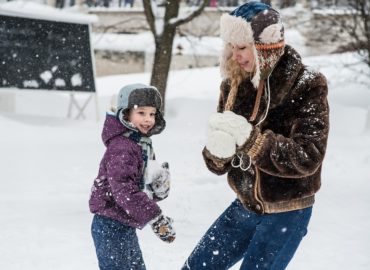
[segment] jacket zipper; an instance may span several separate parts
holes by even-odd
[[[261,212],[264,213],[265,211],[265,210],[262,198],[260,187],[260,172],[258,168],[256,167],[255,166],[256,178],[254,190],[254,196],[256,201],[259,202],[261,209],[262,207]]]

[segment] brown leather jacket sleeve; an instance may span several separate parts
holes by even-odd
[[[206,165],[209,170],[214,173],[218,175],[221,175],[227,173],[230,169],[232,157],[228,159],[223,159],[216,157],[209,152],[205,146],[202,152],[202,154]]]

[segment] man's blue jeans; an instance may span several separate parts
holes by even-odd
[[[103,216],[95,215],[92,222],[91,232],[94,242],[99,263],[100,270],[121,270],[125,269],[136,270],[146,270],[136,233],[136,229],[125,225],[115,220]]]
[[[292,258],[300,242],[307,232],[307,228],[311,215],[312,207],[300,210],[281,213],[260,215],[250,211],[243,207],[238,199],[233,202],[208,230],[190,255],[182,269],[187,269],[198,270],[202,269],[213,270],[219,270],[228,269],[241,260],[243,260],[240,269],[245,270],[261,269],[278,270],[285,269],[289,262]]]

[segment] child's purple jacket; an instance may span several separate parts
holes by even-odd
[[[107,148],[105,153],[101,161],[98,175],[94,182],[89,203],[90,211],[96,214],[105,216],[119,221],[130,226],[141,229],[151,220],[161,213],[159,206],[144,193],[139,187],[143,172],[142,168],[143,164],[142,151],[141,147],[134,141],[121,135],[129,130],[114,116],[107,115],[104,125],[102,136],[103,141]]]

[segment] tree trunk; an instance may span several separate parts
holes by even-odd
[[[365,43],[365,50],[367,50],[367,63],[370,68],[370,16],[369,12],[370,8],[370,5],[368,1],[363,1],[362,15],[362,19],[364,24],[363,29],[364,29]]]
[[[166,91],[167,81],[169,73],[172,56],[172,52],[173,42],[175,34],[175,28],[171,29],[165,29],[162,36],[156,38],[155,43],[155,52],[152,70],[150,84],[157,87],[162,97],[163,102],[162,103],[162,109],[164,113],[164,106],[166,95]]]
[[[183,18],[178,18],[180,4],[180,0],[163,1],[164,5],[160,7],[164,9],[163,25],[164,29],[157,29],[156,24],[156,16],[153,12],[152,4],[156,4],[158,9],[158,4],[150,1],[153,0],[143,0],[144,12],[150,28],[155,40],[155,51],[150,84],[158,88],[159,91],[162,96],[162,109],[164,113],[165,105],[166,89],[172,56],[172,50],[176,29],[180,25],[190,21],[201,13],[206,5],[208,5],[210,0],[203,0],[201,5],[197,9],[187,16]],[[171,22],[174,18],[175,20]]]

